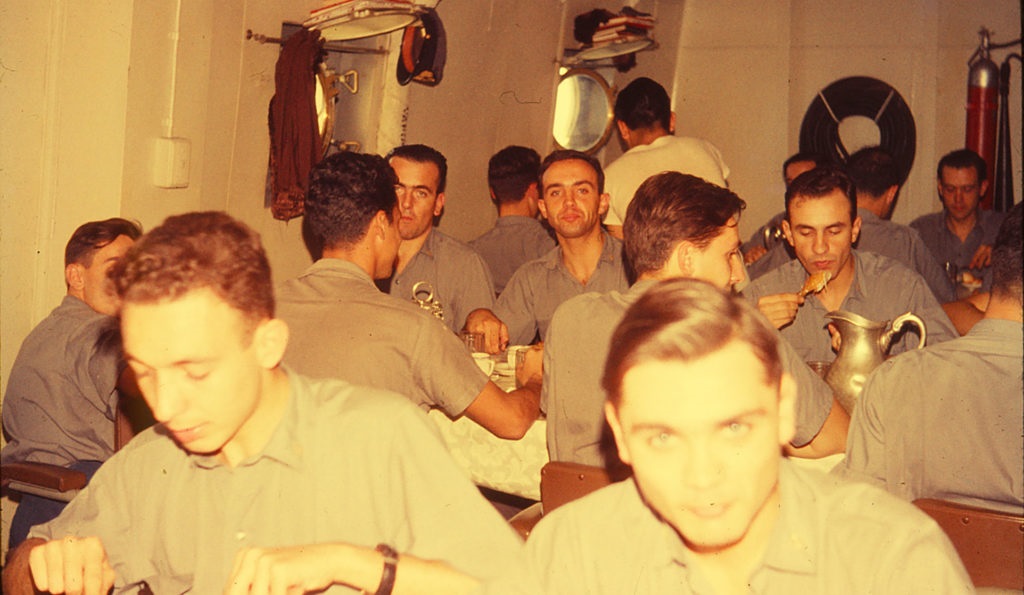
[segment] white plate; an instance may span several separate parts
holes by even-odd
[[[494,367],[494,372],[500,376],[513,376],[515,371],[513,367],[506,362],[497,362]]]

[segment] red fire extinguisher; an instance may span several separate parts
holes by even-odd
[[[993,179],[995,157],[997,104],[999,88],[999,68],[989,57],[990,48],[989,31],[983,28],[979,33],[981,40],[980,45],[969,61],[966,131],[965,146],[979,154],[985,160],[987,167],[987,180]],[[983,209],[992,209],[991,183],[989,189],[981,199],[980,204]]]

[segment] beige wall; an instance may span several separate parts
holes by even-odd
[[[299,223],[274,221],[262,207],[268,146],[266,112],[273,89],[277,47],[244,40],[247,29],[276,37],[282,20],[300,21],[317,0],[190,0],[179,3],[169,0],[0,0],[0,390],[23,337],[61,299],[63,246],[74,227],[83,221],[118,215],[137,218],[149,229],[169,214],[198,209],[226,209],[262,232],[278,280],[298,274],[310,261],[300,242]],[[979,26],[992,27],[997,42],[1019,37],[1020,5],[1016,0],[963,1],[804,0],[640,0],[631,4],[657,14],[659,50],[640,54],[638,68],[612,78],[619,87],[638,75],[653,76],[672,90],[681,133],[704,136],[720,147],[732,169],[731,186],[751,204],[742,226],[745,233],[780,208],[779,163],[798,146],[799,123],[814,94],[833,80],[852,75],[876,76],[895,86],[909,103],[918,125],[917,161],[894,218],[901,222],[938,207],[930,177],[938,155],[962,145],[967,60],[976,45]],[[572,17],[591,8],[618,4],[578,0],[445,0],[438,6],[448,34],[448,61],[439,87],[409,86],[406,141],[433,144],[447,154],[451,168],[448,207],[440,227],[458,238],[470,239],[487,229],[495,216],[486,195],[486,161],[493,152],[510,143],[531,145],[544,153],[551,148],[548,132],[558,56],[571,39]],[[188,188],[169,190],[152,185],[152,144],[166,134],[191,140],[190,182]],[[1013,100],[1017,201],[1021,193],[1020,68],[1015,64]],[[607,162],[620,152],[613,144],[601,154]],[[393,77],[393,57],[382,68]]]

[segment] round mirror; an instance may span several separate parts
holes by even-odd
[[[571,69],[563,75],[557,87],[553,128],[553,136],[558,148],[576,150],[589,154],[595,153],[609,140],[613,126],[613,97],[612,90],[601,75],[591,69]]]

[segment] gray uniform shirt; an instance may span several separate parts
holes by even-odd
[[[600,466],[616,461],[614,445],[604,432],[605,424],[603,407],[606,396],[600,382],[614,330],[625,314],[626,309],[657,282],[652,280],[640,280],[626,292],[588,293],[568,300],[556,310],[545,341],[541,406],[546,413],[547,444],[550,459]],[[816,436],[829,414],[833,399],[832,392],[822,379],[803,362],[786,342],[781,341],[781,353],[785,368],[796,380],[799,392],[796,404],[796,432],[792,441],[795,446],[804,446]]]
[[[927,247],[915,229],[882,219],[867,209],[857,209],[862,221],[862,225],[856,248],[861,252],[872,252],[897,260],[921,275],[937,300],[942,304],[957,299],[952,280]],[[792,259],[786,246],[776,245],[764,256],[748,268],[750,278],[755,279]]]
[[[601,255],[596,268],[586,285],[580,283],[569,271],[562,261],[561,247],[557,247],[542,257],[527,263],[518,269],[497,301],[495,313],[508,327],[511,345],[531,343],[537,333],[542,340],[546,335],[548,326],[556,308],[567,299],[586,292],[625,291],[629,286],[624,267],[621,241],[603,231],[604,243]]]
[[[284,415],[263,450],[231,469],[214,457],[190,454],[178,446],[160,426],[145,431],[108,461],[55,521],[33,528],[29,537],[58,538],[68,535],[98,535],[117,575],[116,588],[146,581],[154,593],[222,593],[238,550],[244,547],[276,547],[342,541],[371,548],[384,542],[401,553],[444,562],[479,579],[493,576],[519,557],[522,543],[451,458],[425,415],[396,394],[333,380],[315,381],[290,373],[290,396]],[[335,585],[327,593],[354,593],[353,589]]]
[[[28,461],[66,466],[76,461],[104,461],[114,453],[114,424],[117,402],[116,384],[123,367],[117,319],[97,312],[76,297],[66,295],[60,305],[35,327],[22,344],[11,370],[3,403],[3,426],[9,438],[0,455],[3,462]]]
[[[926,323],[927,344],[935,344],[960,336],[922,278],[916,273],[895,260],[869,252],[852,250],[855,266],[855,278],[839,309],[855,313],[874,321],[889,321],[908,311],[914,313]],[[832,361],[835,357],[827,327],[827,311],[816,295],[809,295],[799,309],[793,322],[781,329],[782,336],[788,340],[804,361]],[[744,295],[755,305],[762,296],[798,292],[807,277],[807,273],[798,260],[794,260],[753,281],[744,291]],[[899,340],[893,342],[889,353],[894,355],[915,347],[918,341],[915,326],[908,325]]]
[[[975,253],[982,244],[993,245],[1003,218],[1005,214],[987,210],[979,210],[977,223],[968,235],[967,239],[962,241],[946,226],[945,211],[924,215],[911,222],[910,226],[917,231],[937,262],[943,267],[949,262],[958,272],[969,270],[969,265]],[[989,291],[991,284],[991,267],[985,267],[980,271],[973,272],[984,280],[980,291]]]
[[[421,249],[410,261],[402,271],[391,279],[389,293],[399,299],[412,301],[414,286],[421,281],[426,281],[432,286],[434,299],[442,304],[446,326],[456,332],[462,329],[469,313],[478,308],[493,309],[495,292],[492,280],[486,264],[479,254],[467,245],[433,228]]]
[[[887,360],[868,378],[852,418],[845,461],[837,472],[874,483],[905,499],[936,498],[1024,515],[1024,443],[1024,419],[1022,375],[1023,348],[1022,323],[1007,320],[983,319],[966,336]]]
[[[512,276],[519,267],[527,262],[541,257],[556,246],[556,242],[540,221],[531,217],[512,215],[498,218],[493,228],[468,244],[477,251],[487,264],[493,279],[496,293],[500,294]]]
[[[277,289],[278,316],[288,324],[291,333],[284,361],[297,371],[310,376],[340,378],[353,383],[391,390],[407,397],[423,409],[439,407],[451,416],[460,415],[483,389],[488,380],[456,335],[434,317],[426,315],[414,304],[380,292],[367,273],[351,262],[327,258],[316,262],[297,278],[286,282]]]
[[[749,592],[758,594],[943,593],[974,593],[973,585],[951,543],[937,524],[910,503],[904,502],[879,489],[863,483],[848,482],[782,461],[778,481],[780,497],[779,512],[762,560],[749,577]],[[499,594],[557,594],[618,595],[626,593],[661,594],[705,594],[715,592],[674,529],[655,515],[643,500],[631,478],[607,487],[554,510],[533,529],[519,565],[510,565],[501,578],[484,585],[480,592]]]

